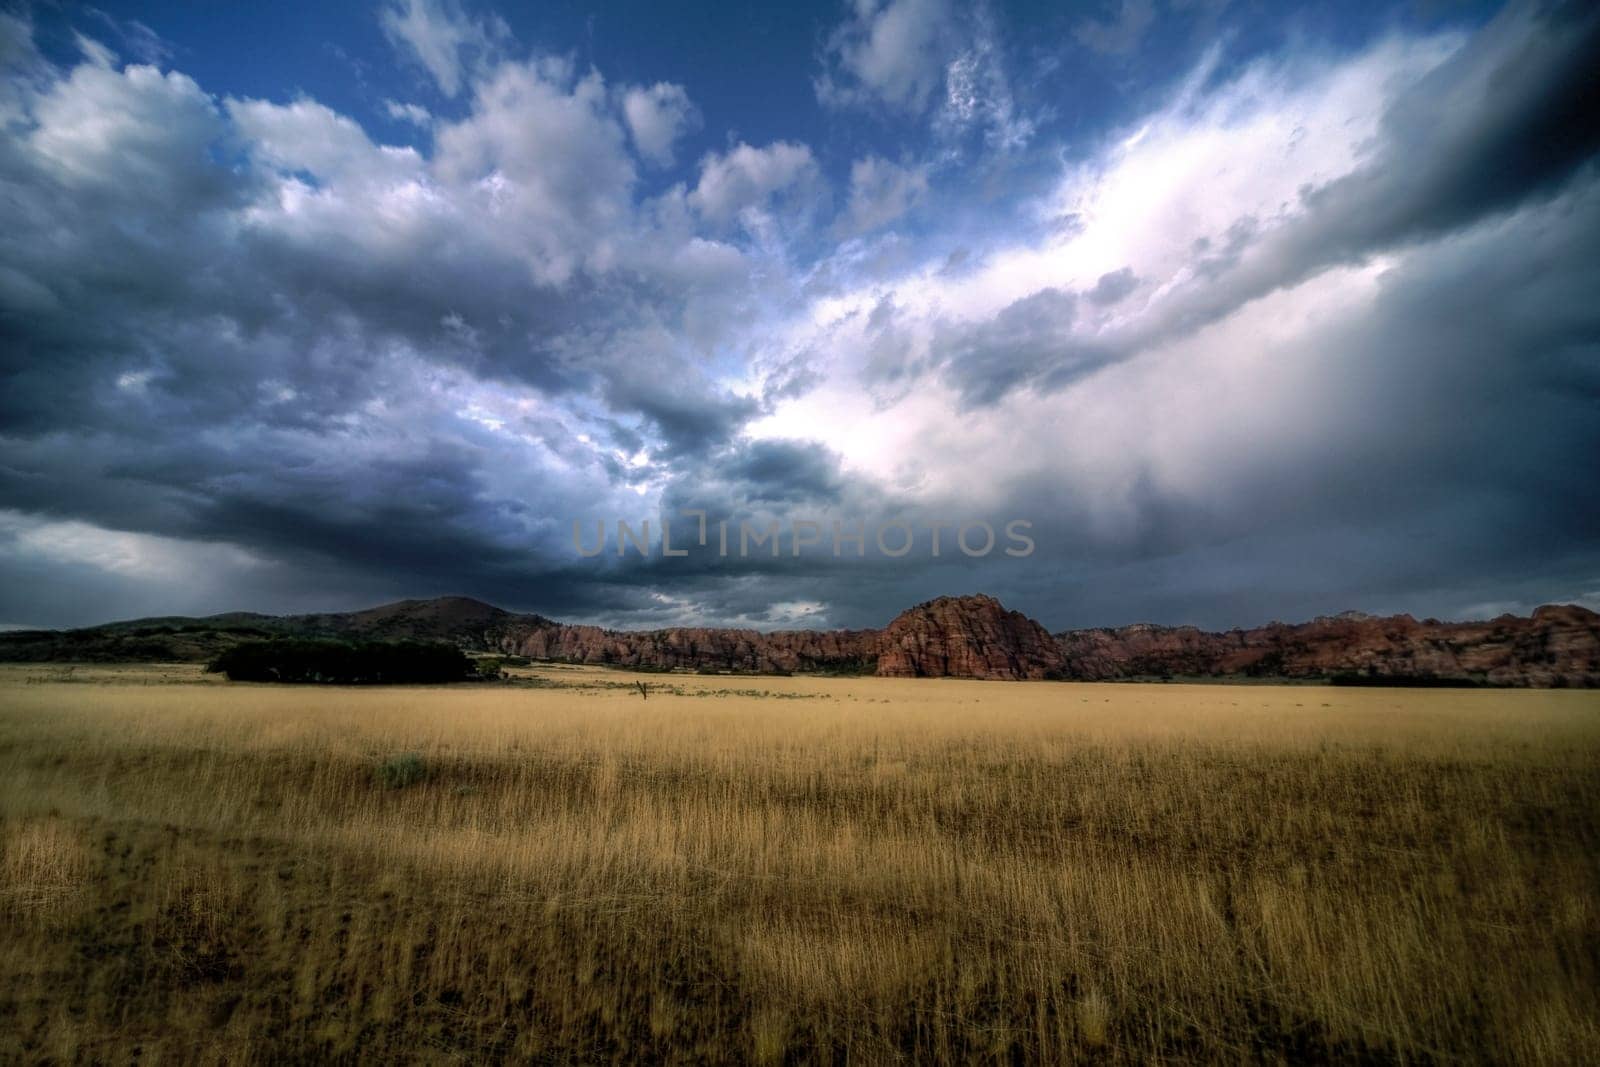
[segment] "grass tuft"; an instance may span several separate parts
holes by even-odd
[[[400,789],[424,781],[428,775],[427,765],[421,756],[415,753],[408,753],[388,758],[379,764],[376,770],[376,779],[386,789]]]

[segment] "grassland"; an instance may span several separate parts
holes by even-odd
[[[640,699],[632,676],[574,669],[537,671],[541,684],[462,688],[305,689],[228,684],[188,668],[15,668],[0,668],[0,1057],[8,1062],[964,1062],[1156,1061],[1600,1062],[1600,703],[1585,693],[671,677]]]

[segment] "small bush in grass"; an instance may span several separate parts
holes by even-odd
[[[377,767],[377,778],[384,787],[390,789],[403,788],[421,781],[427,777],[427,768],[422,758],[413,752],[389,758]]]
[[[476,673],[476,678],[482,680],[500,680],[507,677],[502,665],[505,661],[499,657],[478,657],[473,664],[473,669]]]
[[[1108,999],[1098,989],[1091,989],[1084,997],[1077,1002],[1076,1009],[1079,1032],[1084,1044],[1092,1048],[1098,1048],[1107,1044],[1110,1018],[1110,1005]]]

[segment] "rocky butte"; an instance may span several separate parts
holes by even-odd
[[[474,599],[459,597],[404,601],[358,612],[287,616],[235,613],[205,618],[146,619],[70,631],[24,631],[0,634],[0,659],[33,661],[204,660],[245,639],[287,635],[449,641],[469,651],[522,655],[532,659],[644,669],[780,673],[811,672],[1019,680],[1112,680],[1141,678],[1328,679],[1350,683],[1429,684],[1453,682],[1511,686],[1600,686],[1600,615],[1575,605],[1540,607],[1529,617],[1507,615],[1480,622],[1418,621],[1407,615],[1377,618],[1356,613],[1222,632],[1147,624],[1049,633],[1040,624],[990,596],[974,595],[933,599],[900,613],[883,630],[787,631],[684,627],[632,632],[561,623],[536,615],[509,612]]]
[[[1019,612],[1006,610],[994,597],[977,595],[961,597],[941,597],[904,611],[875,637],[876,675],[891,677],[957,677],[987,679],[1045,679],[1065,677],[1065,662],[1056,640],[1038,623]]]

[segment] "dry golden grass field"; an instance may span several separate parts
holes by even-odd
[[[561,667],[524,671],[521,683],[441,688],[295,688],[229,684],[187,667],[0,669],[0,1062],[409,1062],[690,1063],[1201,1062],[1600,1063],[1600,701],[1591,693],[646,676]]]

